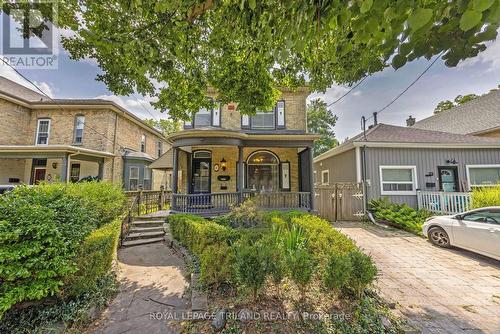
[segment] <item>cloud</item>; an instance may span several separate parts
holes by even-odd
[[[487,49],[479,54],[473,58],[467,59],[459,64],[459,67],[483,65],[487,65],[487,71],[491,71],[500,70],[500,40],[497,36],[497,40],[493,41],[494,42],[487,43]],[[498,31],[500,37],[500,28]]]
[[[155,101],[155,98],[139,96],[135,98],[132,96],[103,95],[101,95],[94,98],[101,99],[111,101],[117,104],[131,112],[137,116],[144,119],[146,118],[148,119],[153,118],[158,119],[167,118],[168,114],[159,112],[151,106],[150,102]]]
[[[2,63],[0,66],[0,75],[23,86],[32,90],[38,93],[40,92],[30,83],[22,77],[17,73],[10,67]],[[50,83],[44,82],[33,81],[34,84],[50,97],[53,98],[54,96],[54,87]]]
[[[48,83],[44,82],[40,82],[34,81],[35,84],[47,95],[52,98],[54,98],[53,89],[53,87]],[[27,87],[32,89],[34,88],[31,84],[31,87]]]

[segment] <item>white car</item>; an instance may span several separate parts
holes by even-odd
[[[428,218],[423,225],[423,234],[435,245],[442,247],[446,247],[454,246],[472,251],[495,259],[500,261],[500,206],[482,208],[469,211],[456,215],[436,216]]]

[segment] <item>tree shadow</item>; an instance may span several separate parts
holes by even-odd
[[[184,260],[169,247],[165,243],[161,242],[162,243],[156,243],[122,248],[118,250],[118,258],[119,262],[127,265],[134,266],[148,267],[171,266],[178,267],[185,271],[185,265]]]

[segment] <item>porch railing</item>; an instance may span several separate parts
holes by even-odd
[[[134,200],[138,201],[134,206],[134,210],[133,214],[137,215],[137,216],[141,215],[155,212],[168,209],[169,204],[171,200],[171,192],[163,190],[156,191],[148,190],[141,190],[137,191],[129,191],[125,192],[126,196],[128,197],[129,203],[131,207]]]
[[[469,210],[471,199],[471,193],[465,192],[439,192],[417,191],[417,198],[418,208],[427,210],[435,213],[456,214]]]
[[[243,196],[237,192],[227,192],[225,193],[195,194],[172,194],[171,209],[175,212],[202,214],[220,214],[228,212],[234,207],[238,205],[248,198],[255,200],[257,206],[263,209],[286,209],[309,210],[311,206],[310,203],[310,192],[286,192],[264,193],[244,192]]]

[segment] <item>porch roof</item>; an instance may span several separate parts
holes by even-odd
[[[172,134],[166,138],[171,143],[173,147],[213,145],[222,146],[283,146],[292,147],[311,146],[315,139],[319,139],[320,135],[303,133],[296,134],[290,133],[285,134],[281,133],[272,133],[268,132],[262,133],[247,133],[235,130],[219,129],[195,129],[191,130],[185,130]]]
[[[60,153],[79,154],[89,156],[104,158],[109,157],[114,157],[113,153],[95,150],[81,147],[69,145],[0,145],[0,157],[7,155],[14,157],[31,155],[50,154],[62,154]]]

